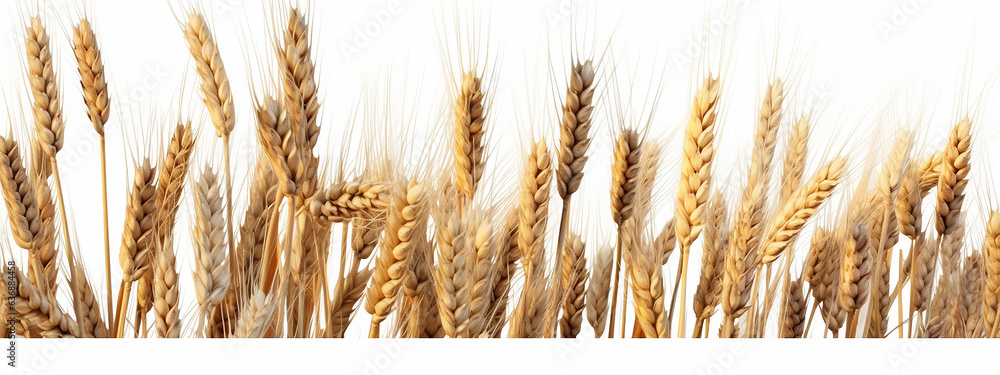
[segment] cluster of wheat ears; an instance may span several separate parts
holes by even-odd
[[[620,126],[614,142],[610,192],[615,242],[591,247],[570,229],[571,203],[584,178],[595,104],[600,95],[597,63],[573,58],[560,116],[558,144],[553,151],[544,139],[534,141],[524,157],[515,200],[506,204],[474,198],[485,172],[488,103],[480,71],[466,71],[457,83],[450,126],[451,164],[435,172],[405,173],[390,160],[365,167],[358,177],[325,182],[317,153],[319,101],[306,17],[291,8],[285,28],[273,39],[280,72],[280,95],[255,95],[254,120],[261,155],[253,170],[242,219],[234,219],[229,144],[235,121],[234,103],[224,64],[205,18],[195,10],[182,19],[184,35],[200,81],[201,95],[225,154],[224,171],[190,167],[196,141],[190,121],[178,124],[159,160],[134,162],[118,259],[123,275],[119,288],[112,290],[106,178],[104,184],[105,291],[93,289],[72,245],[56,157],[63,143],[64,121],[49,36],[39,17],[31,18],[24,33],[34,129],[29,148],[10,135],[0,138],[0,177],[11,239],[26,252],[13,273],[17,283],[13,305],[3,304],[4,312],[16,316],[16,334],[23,337],[321,337],[342,338],[362,305],[370,317],[369,337],[499,337],[526,338],[579,336],[585,316],[596,337],[664,338],[669,337],[805,337],[818,310],[825,333],[833,337],[884,337],[896,330],[901,337],[997,337],[1000,272],[1000,212],[991,212],[980,251],[965,251],[964,224],[963,203],[970,170],[972,121],[958,120],[942,149],[919,155],[912,131],[902,131],[889,157],[852,191],[840,217],[820,225],[813,217],[847,175],[847,157],[832,157],[809,176],[804,173],[811,119],[783,121],[784,85],[773,79],[762,96],[745,184],[731,202],[712,184],[722,80],[711,73],[700,79],[685,127],[674,216],[663,228],[652,228],[654,181],[668,150],[637,127]],[[104,129],[111,107],[100,48],[86,17],[73,27],[72,44],[89,119],[99,137],[104,168]],[[191,198],[193,272],[196,313],[182,320],[173,227],[182,198]],[[688,298],[689,254],[696,243],[702,247],[699,281]],[[556,243],[555,249],[545,249],[552,199],[561,200]],[[813,222],[805,263],[793,262],[792,253],[798,234]],[[775,158],[779,127],[791,123],[783,164]],[[934,201],[933,228],[927,230],[921,208],[928,197]],[[61,306],[55,296],[65,278],[73,306]],[[334,271],[327,261],[340,238],[340,266]],[[678,247],[676,278],[663,272]],[[901,234],[913,242],[894,261]],[[69,274],[60,278],[60,256],[64,254]],[[780,164],[780,190],[771,180]],[[894,302],[899,316],[888,316]]]

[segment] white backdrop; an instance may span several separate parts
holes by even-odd
[[[618,114],[626,112],[642,123],[655,111],[649,131],[667,145],[657,187],[656,228],[672,215],[680,152],[680,126],[687,119],[693,85],[705,71],[703,61],[723,62],[724,97],[716,181],[732,191],[742,182],[760,95],[774,76],[786,80],[786,122],[810,111],[815,117],[807,174],[837,153],[851,156],[851,178],[857,179],[880,160],[899,125],[918,124],[923,152],[940,147],[955,119],[968,113],[974,120],[973,178],[969,193],[969,251],[979,248],[985,212],[997,205],[989,150],[997,146],[996,74],[1000,61],[1000,3],[985,1],[888,0],[839,2],[738,0],[729,2],[529,0],[466,3],[391,0],[302,2],[308,11],[320,88],[322,133],[319,155],[329,161],[346,155],[349,174],[358,163],[360,132],[346,133],[351,126],[371,127],[387,121],[417,133],[412,139],[389,138],[417,151],[448,144],[439,136],[448,130],[449,93],[455,78],[442,68],[472,54],[455,49],[457,35],[479,37],[479,57],[489,54],[490,68],[485,81],[492,99],[487,183],[497,199],[507,199],[529,134],[544,135],[553,146],[571,45],[602,59],[598,92],[601,102],[592,134],[595,139],[572,225],[588,242],[588,254],[613,236],[608,197],[610,138]],[[30,15],[41,12],[54,44],[67,125],[59,161],[73,231],[95,290],[104,290],[98,140],[86,118],[69,37],[73,26],[85,12],[94,24],[108,74],[113,110],[107,129],[113,286],[121,275],[116,258],[133,158],[156,154],[177,119],[192,119],[200,128],[194,172],[207,162],[221,167],[221,148],[203,107],[179,21],[192,6],[205,10],[231,81],[237,107],[233,183],[245,194],[249,161],[255,157],[250,91],[274,84],[269,74],[274,23],[284,23],[286,2],[243,0],[182,1],[7,2],[0,7],[0,42],[5,123],[0,128],[26,139],[31,122],[24,69],[23,28]],[[191,270],[187,210],[182,207],[175,235],[181,269]],[[182,309],[192,311],[195,305],[190,278],[182,276]],[[348,336],[364,337],[367,317],[362,314]],[[389,110],[364,110],[375,102],[388,103]],[[663,96],[654,108],[647,100],[658,91]],[[668,276],[676,271],[676,255],[665,270]],[[700,245],[696,244],[691,263],[698,265]],[[425,162],[413,151],[408,163]],[[24,255],[10,242],[16,261]]]

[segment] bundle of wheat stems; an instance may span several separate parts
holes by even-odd
[[[30,19],[25,29],[26,63],[34,124],[30,140],[0,137],[0,179],[9,225],[4,235],[25,251],[16,269],[16,334],[25,337],[344,337],[352,324],[371,337],[454,337],[571,338],[592,330],[594,337],[743,337],[805,338],[819,310],[823,336],[842,337],[957,337],[1000,337],[1000,210],[992,206],[984,240],[965,237],[965,190],[969,182],[974,122],[967,116],[956,121],[943,148],[922,153],[911,131],[903,131],[883,164],[848,191],[849,159],[831,155],[813,172],[805,170],[812,118],[785,116],[786,82],[773,78],[761,96],[749,164],[737,196],[726,196],[718,179],[717,148],[726,79],[710,72],[698,78],[679,151],[668,149],[644,129],[614,123],[610,195],[615,231],[602,236],[615,240],[599,244],[569,223],[584,214],[574,194],[581,188],[606,74],[595,60],[572,55],[558,122],[558,143],[533,138],[523,157],[514,201],[492,198],[482,183],[488,175],[491,85],[480,68],[460,72],[453,96],[449,168],[408,171],[392,159],[364,166],[358,177],[326,177],[317,144],[321,124],[308,16],[293,8],[272,40],[280,82],[272,82],[277,92],[253,92],[252,123],[260,151],[245,195],[233,190],[229,145],[237,113],[225,66],[207,19],[194,10],[180,19],[200,86],[200,94],[224,153],[222,166],[192,165],[191,155],[213,139],[196,139],[190,120],[178,123],[159,156],[145,156],[133,163],[118,257],[123,277],[118,288],[112,288],[106,178],[104,192],[105,290],[94,289],[72,246],[56,156],[63,143],[64,117],[57,73],[69,74],[52,59],[49,35],[39,16]],[[86,18],[74,26],[71,39],[87,115],[99,137],[104,167],[104,128],[111,104],[98,39]],[[197,306],[182,306],[177,255],[189,251],[194,255],[193,285]],[[676,198],[661,196],[654,183],[674,157],[681,158]],[[175,248],[175,223],[181,214],[192,218],[191,249]],[[673,218],[654,229],[655,203],[664,199],[674,203]],[[56,299],[61,279],[69,281],[70,306]],[[847,196],[843,209],[823,207],[834,193]],[[676,278],[665,272],[674,249],[679,247]],[[927,230],[924,202],[933,201],[933,230]],[[700,243],[700,265],[691,263],[691,249]],[[340,242],[340,266],[327,266]],[[354,322],[362,305],[371,321]],[[60,256],[65,256],[69,273],[60,277]],[[244,212],[232,212],[237,197],[243,197]],[[788,134],[787,147],[778,148],[779,134]],[[796,246],[808,253],[794,262]],[[688,293],[689,273],[698,284]],[[808,228],[811,238],[797,239]],[[897,303],[898,317],[888,314]]]

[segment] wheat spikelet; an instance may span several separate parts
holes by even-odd
[[[779,338],[801,338],[804,330],[806,309],[806,302],[803,295],[803,288],[802,284],[803,280],[800,278],[789,284],[786,292],[784,312],[782,319],[782,325],[779,334]]]
[[[412,238],[417,231],[424,230],[423,223],[419,219],[423,217],[422,212],[425,208],[424,185],[412,179],[394,190],[386,216],[386,225],[371,284],[368,289],[365,304],[366,311],[373,316],[372,321],[372,328],[377,330],[377,325],[386,318],[396,301],[403,277],[408,266],[407,261],[413,250]]]
[[[1000,212],[993,210],[990,215],[989,220],[986,226],[986,238],[983,245],[983,260],[985,273],[983,283],[983,312],[984,324],[987,330],[987,337],[996,337],[997,318],[998,308],[1000,308]]]
[[[813,296],[817,301],[821,301],[826,294],[824,281],[827,271],[826,267],[828,263],[827,258],[829,254],[828,251],[831,245],[829,236],[831,235],[826,228],[820,227],[816,228],[810,241],[810,249],[807,255],[802,276],[804,282],[808,282]]]
[[[810,182],[796,192],[786,203],[781,212],[774,220],[767,232],[765,244],[761,246],[762,264],[772,263],[794,240],[804,225],[836,187],[846,170],[847,158],[841,157],[834,160],[819,170]]]
[[[213,125],[216,130],[216,136],[221,138],[228,137],[235,125],[235,111],[229,81],[221,58],[210,29],[201,14],[190,13],[183,31],[198,73],[201,79],[201,89],[203,96],[203,100],[211,116]]]
[[[195,140],[190,121],[183,124],[177,124],[168,146],[166,154],[162,157],[159,167],[160,171],[156,186],[157,216],[157,235],[160,244],[165,243],[172,234],[176,214],[179,208],[179,204],[188,170],[190,157],[193,151]]]
[[[825,260],[826,264],[819,269],[826,271],[817,275],[822,275],[822,283],[820,289],[825,293],[816,298],[821,302],[822,317],[826,323],[826,328],[834,333],[834,337],[837,337],[837,333],[844,324],[848,313],[839,307],[839,289],[842,264],[844,257],[845,248],[838,243],[846,242],[846,227],[841,227],[839,231],[827,235],[826,253]]]
[[[600,338],[604,332],[606,327],[608,314],[608,293],[610,289],[610,283],[612,274],[614,250],[611,246],[605,246],[598,250],[591,267],[590,281],[587,288],[586,305],[587,317],[588,321],[595,331],[595,337]]]
[[[722,274],[724,269],[726,253],[729,239],[727,215],[727,208],[721,194],[714,194],[708,205],[704,234],[702,262],[698,285],[692,303],[693,308],[697,323],[695,332],[696,336],[700,335],[701,322],[712,316],[720,300],[722,288]]]
[[[808,147],[809,131],[810,133],[809,118],[802,115],[793,128],[790,136],[788,140],[782,177],[781,202],[787,202],[798,189],[800,187],[805,168],[805,164]]]
[[[941,235],[950,234],[956,227],[964,200],[964,190],[968,183],[967,178],[971,168],[969,163],[971,154],[971,124],[969,119],[965,118],[954,127],[950,134],[947,146],[942,156],[939,180],[935,222],[937,231]]]
[[[453,151],[455,166],[456,187],[460,195],[466,199],[471,200],[476,190],[477,185],[482,176],[485,158],[483,140],[485,133],[484,125],[485,121],[485,113],[483,105],[484,94],[481,89],[481,79],[473,72],[468,72],[462,76],[454,108],[454,130]]]
[[[961,299],[962,289],[962,280],[961,265],[964,230],[963,219],[960,215],[954,226],[949,227],[950,232],[941,237],[939,253],[941,269],[941,274],[939,278],[939,288],[935,293],[934,300],[940,300],[944,310],[932,312],[932,314],[941,315],[948,314],[942,317],[947,320],[946,326],[950,329],[949,334],[953,337],[963,337],[965,331],[964,326],[965,322]],[[935,305],[932,300],[932,310],[937,310],[942,308],[935,309]]]
[[[559,324],[562,338],[574,338],[578,336],[582,325],[583,312],[585,307],[586,285],[588,275],[586,269],[585,244],[577,234],[570,234],[567,239],[563,255],[563,262],[566,266],[561,276],[566,287],[566,294],[563,298],[562,310],[563,314]]]
[[[85,101],[88,110],[87,114],[99,136],[104,134],[104,126],[107,122],[109,117],[110,101],[107,89],[107,83],[105,78],[103,62],[101,58],[101,52],[97,44],[96,39],[89,20],[84,18],[73,28],[73,45]]]
[[[192,232],[192,242],[195,258],[194,286],[201,313],[207,317],[211,314],[212,310],[222,302],[230,285],[231,277],[227,263],[225,223],[225,219],[220,188],[217,177],[207,165],[193,189],[194,228]]]
[[[684,156],[681,166],[681,174],[678,192],[678,200],[676,216],[677,237],[683,249],[693,243],[699,234],[704,223],[703,208],[708,199],[712,162],[714,151],[715,122],[718,109],[717,104],[720,94],[719,79],[707,77],[695,97],[690,116],[685,130],[684,143]]]
[[[595,72],[592,61],[588,60],[582,63],[576,62],[571,69],[565,102],[562,109],[562,116],[560,130],[560,144],[557,187],[560,196],[564,199],[577,191],[583,176],[583,168],[587,160],[586,154],[591,141],[589,135],[595,86],[594,82]]]
[[[129,194],[119,259],[123,272],[123,279],[125,283],[130,283],[142,278],[150,268],[152,261],[154,242],[156,203],[155,168],[151,167],[148,159],[144,159],[142,164],[136,164],[132,186]]]
[[[162,338],[179,338],[181,333],[182,325],[180,318],[178,275],[173,246],[163,246],[157,253],[153,268],[153,295],[152,306],[154,311],[156,328],[158,336]]]

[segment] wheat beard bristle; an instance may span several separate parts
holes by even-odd
[[[468,200],[472,199],[483,173],[484,151],[483,139],[485,134],[484,128],[485,118],[483,103],[484,94],[481,90],[481,80],[472,71],[463,75],[456,101],[454,108],[454,137],[453,150],[455,165],[456,187],[461,196]]]
[[[202,83],[201,87],[204,102],[211,116],[213,125],[216,130],[216,136],[222,138],[228,136],[234,128],[235,122],[235,113],[230,86],[222,60],[209,28],[201,14],[191,13],[185,26],[184,33]]]
[[[206,166],[194,188],[194,199],[193,206],[195,227],[193,231],[192,243],[194,250],[196,266],[194,276],[196,294],[200,307],[200,311],[203,316],[208,317],[214,308],[222,302],[229,287],[231,278],[227,262],[227,253],[225,217],[219,183],[211,168]],[[214,326],[207,329],[212,330]]]
[[[95,35],[88,20],[83,18],[73,30],[73,41],[74,53],[77,61],[85,103],[88,109],[87,114],[98,134],[104,136],[104,125],[108,120],[110,112],[110,102],[104,72],[104,68],[100,50],[97,44]]]
[[[562,109],[562,115],[560,131],[560,141],[559,164],[557,171],[558,179],[557,187],[560,197],[564,199],[577,191],[583,176],[583,169],[587,159],[586,153],[591,141],[589,133],[593,108],[595,70],[591,59],[581,63],[576,63],[571,70],[565,103]]]

